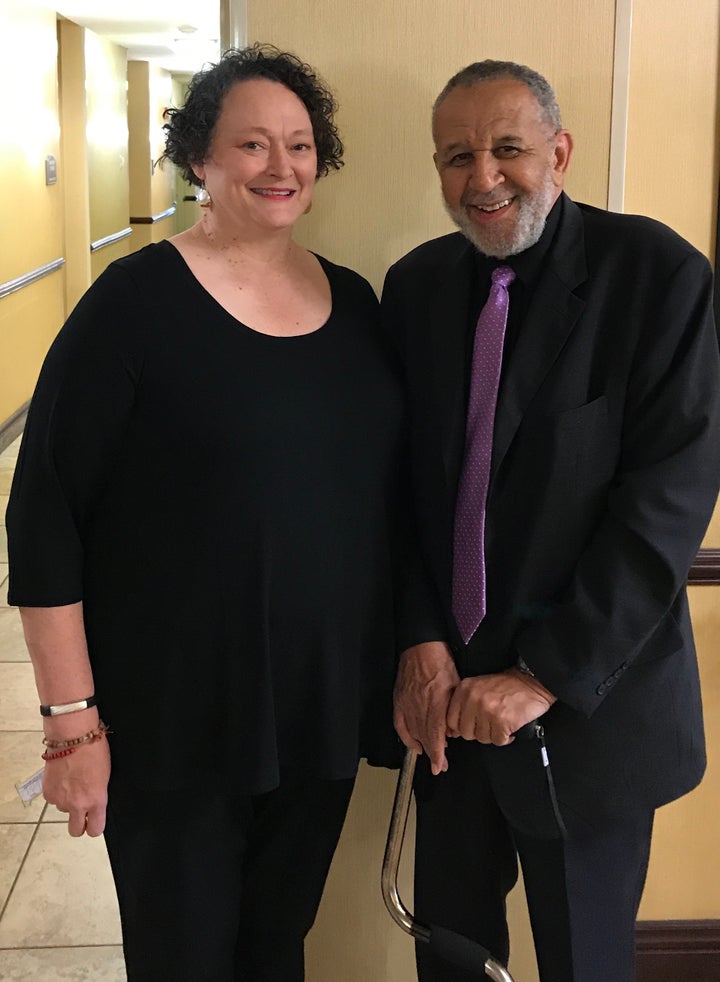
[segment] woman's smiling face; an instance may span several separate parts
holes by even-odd
[[[317,173],[317,157],[311,121],[303,103],[292,91],[279,82],[257,78],[238,83],[227,93],[215,127],[206,160],[192,168],[211,194],[213,217],[244,228],[275,229],[291,227],[310,205]]]

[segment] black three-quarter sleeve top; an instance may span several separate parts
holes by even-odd
[[[369,722],[386,724],[394,665],[393,570],[402,410],[399,385],[378,325],[378,303],[365,279],[321,258],[333,295],[329,320],[312,334],[290,337],[265,336],[239,323],[204,290],[171,243],[162,242],[112,264],[82,299],[50,349],[32,402],[8,511],[11,604],[52,607],[82,601],[100,712],[112,731],[113,766],[139,784],[172,787],[215,776],[242,793],[259,793],[277,785],[281,770],[293,768],[330,779],[352,776],[370,738]]]

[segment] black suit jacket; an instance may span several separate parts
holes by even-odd
[[[442,638],[452,644],[462,676],[484,674],[515,664],[520,655],[558,700],[545,718],[548,747],[562,809],[590,818],[638,803],[653,808],[690,790],[703,776],[705,757],[699,681],[685,588],[688,571],[711,514],[720,481],[720,366],[712,310],[712,275],[707,259],[668,228],[650,219],[609,213],[565,199],[560,222],[502,380],[497,410],[486,528],[488,613],[467,650],[460,644],[450,607],[453,515],[464,442],[464,371],[474,249],[459,232],[421,245],[390,269],[383,294],[384,318],[396,341],[404,365],[412,426],[413,490],[427,577],[415,576],[408,602],[406,643]],[[487,748],[487,760],[503,808],[537,831],[541,785],[534,782],[536,750],[516,742],[510,748]]]

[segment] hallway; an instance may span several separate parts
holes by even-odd
[[[66,833],[65,817],[39,795],[26,807],[15,788],[41,768],[42,730],[31,666],[26,650],[18,610],[7,607],[7,551],[5,515],[20,439],[0,454],[0,712],[0,938],[0,979],[7,982],[122,982],[126,979],[121,951],[119,918],[103,838],[72,838]]]

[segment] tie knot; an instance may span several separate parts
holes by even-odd
[[[494,269],[491,274],[491,280],[493,285],[498,285],[502,287],[508,287],[513,281],[516,275],[514,270],[507,266],[499,266]]]

